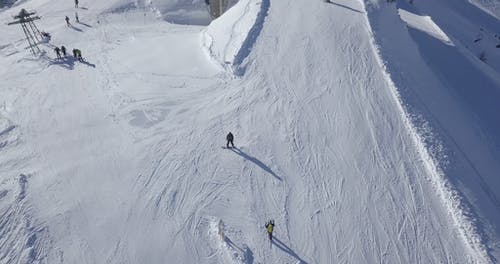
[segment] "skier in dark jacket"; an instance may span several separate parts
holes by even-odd
[[[231,144],[233,148],[235,147],[233,142],[234,138],[233,134],[230,131],[226,137],[227,141],[227,148],[229,148],[229,144]]]
[[[61,48],[60,48],[62,53],[65,58],[66,56],[66,50],[65,46],[61,46]]]
[[[55,51],[58,58],[61,58],[60,49],[61,48],[57,47],[53,50]]]
[[[266,222],[265,228],[266,227],[269,238],[269,240],[273,241],[272,240],[272,235],[275,224],[274,225],[274,220],[270,220],[267,224]]]
[[[71,26],[71,23],[69,22],[70,20],[68,16],[66,16],[65,19],[66,22],[68,27]]]

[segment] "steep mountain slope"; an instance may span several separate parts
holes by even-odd
[[[139,2],[115,1],[81,1],[79,10],[66,1],[30,0],[0,12],[1,31],[7,32],[0,42],[0,72],[2,79],[0,112],[0,262],[9,263],[484,263],[496,262],[498,242],[496,196],[494,177],[489,175],[485,184],[467,173],[472,167],[493,175],[499,161],[473,129],[441,139],[441,129],[431,139],[422,136],[422,127],[409,116],[419,114],[431,127],[462,128],[478,114],[477,127],[493,134],[493,121],[481,118],[497,108],[463,108],[460,100],[449,96],[446,83],[437,77],[441,64],[427,60],[427,54],[417,52],[419,45],[433,42],[415,36],[392,4],[341,0],[328,3],[321,1],[241,0],[226,14],[205,28],[201,9],[175,12],[172,8],[186,6],[184,1]],[[34,60],[28,53],[19,30],[4,25],[19,8],[36,9],[43,17],[40,26],[54,37],[41,47],[46,53]],[[462,154],[450,162],[470,158],[466,170],[455,164],[443,169],[442,163],[449,160],[433,151],[437,140],[446,150],[455,139]],[[72,58],[54,59],[52,48],[63,45],[82,49],[85,62],[77,62]],[[420,92],[413,79],[439,90],[414,103],[412,95]],[[274,243],[269,243],[263,225],[270,218],[277,223]],[[426,28],[455,38],[449,30],[425,18]],[[236,149],[222,149],[227,131],[234,132]],[[78,11],[81,22],[66,28],[63,18]],[[440,95],[448,109],[429,107],[432,95]],[[479,71],[488,75],[494,91],[498,72],[494,68]],[[459,146],[468,142],[460,134],[478,143],[473,151]],[[446,113],[463,117],[454,123],[444,123]],[[403,41],[387,42],[392,28]],[[459,175],[468,188],[450,176]],[[413,74],[396,75],[399,66],[402,74],[414,69]],[[172,22],[189,23],[193,25],[170,24],[157,18]],[[395,27],[385,27],[391,18]],[[489,158],[483,164],[479,157]]]
[[[441,1],[435,4],[425,1],[418,1],[411,5],[401,2],[388,8],[369,7],[369,16],[380,50],[392,79],[399,89],[402,100],[413,115],[414,123],[421,124],[419,129],[442,175],[442,186],[451,197],[443,201],[450,208],[455,222],[466,235],[471,229],[476,236],[467,235],[467,240],[472,241],[476,244],[485,244],[492,260],[498,259],[500,250],[498,242],[499,233],[500,211],[499,195],[500,182],[497,176],[500,170],[499,139],[498,135],[500,120],[497,114],[500,109],[497,103],[500,98],[500,60],[494,47],[500,40],[493,40],[494,30],[500,28],[500,22],[465,1]],[[448,38],[448,42],[425,29],[423,23],[431,23]],[[481,61],[479,54],[485,50],[491,55],[486,62]],[[476,37],[476,32],[482,32],[480,40]],[[408,20],[407,14],[413,16],[412,21]]]

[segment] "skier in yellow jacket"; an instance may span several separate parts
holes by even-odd
[[[274,220],[270,220],[265,226],[267,230],[269,237],[269,238],[272,242],[272,235],[274,227],[275,223],[274,225]]]

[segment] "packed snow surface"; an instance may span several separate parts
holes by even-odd
[[[496,263],[500,258],[500,72],[498,4],[485,0],[420,0],[391,2],[379,0],[239,0],[223,15],[211,22],[204,0],[114,1],[81,0],[76,8],[73,1],[51,0],[24,0],[0,10],[0,259],[0,263],[423,263]],[[43,54],[32,56],[19,26],[6,26],[21,9],[34,10],[43,18],[36,22],[42,31],[50,32],[52,38],[39,43]],[[273,218],[276,224],[273,242],[269,241],[263,224]],[[53,48],[63,45],[68,49],[68,56],[57,59]],[[235,148],[226,149],[225,135],[231,131],[235,136]],[[76,61],[70,53],[73,48],[81,49],[84,61]],[[70,17],[71,26],[65,24],[64,17]]]
[[[450,43],[450,39],[448,37],[432,20],[429,16],[420,16],[399,8],[399,14],[402,20],[406,22],[409,26],[427,33],[432,36],[446,43]]]

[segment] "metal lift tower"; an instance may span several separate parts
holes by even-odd
[[[14,16],[15,21],[7,24],[9,25],[20,24],[28,42],[32,53],[35,56],[41,52],[37,44],[41,41],[42,36],[39,30],[33,21],[40,19],[40,16],[33,16],[37,12],[29,12],[22,8],[18,15]]]

